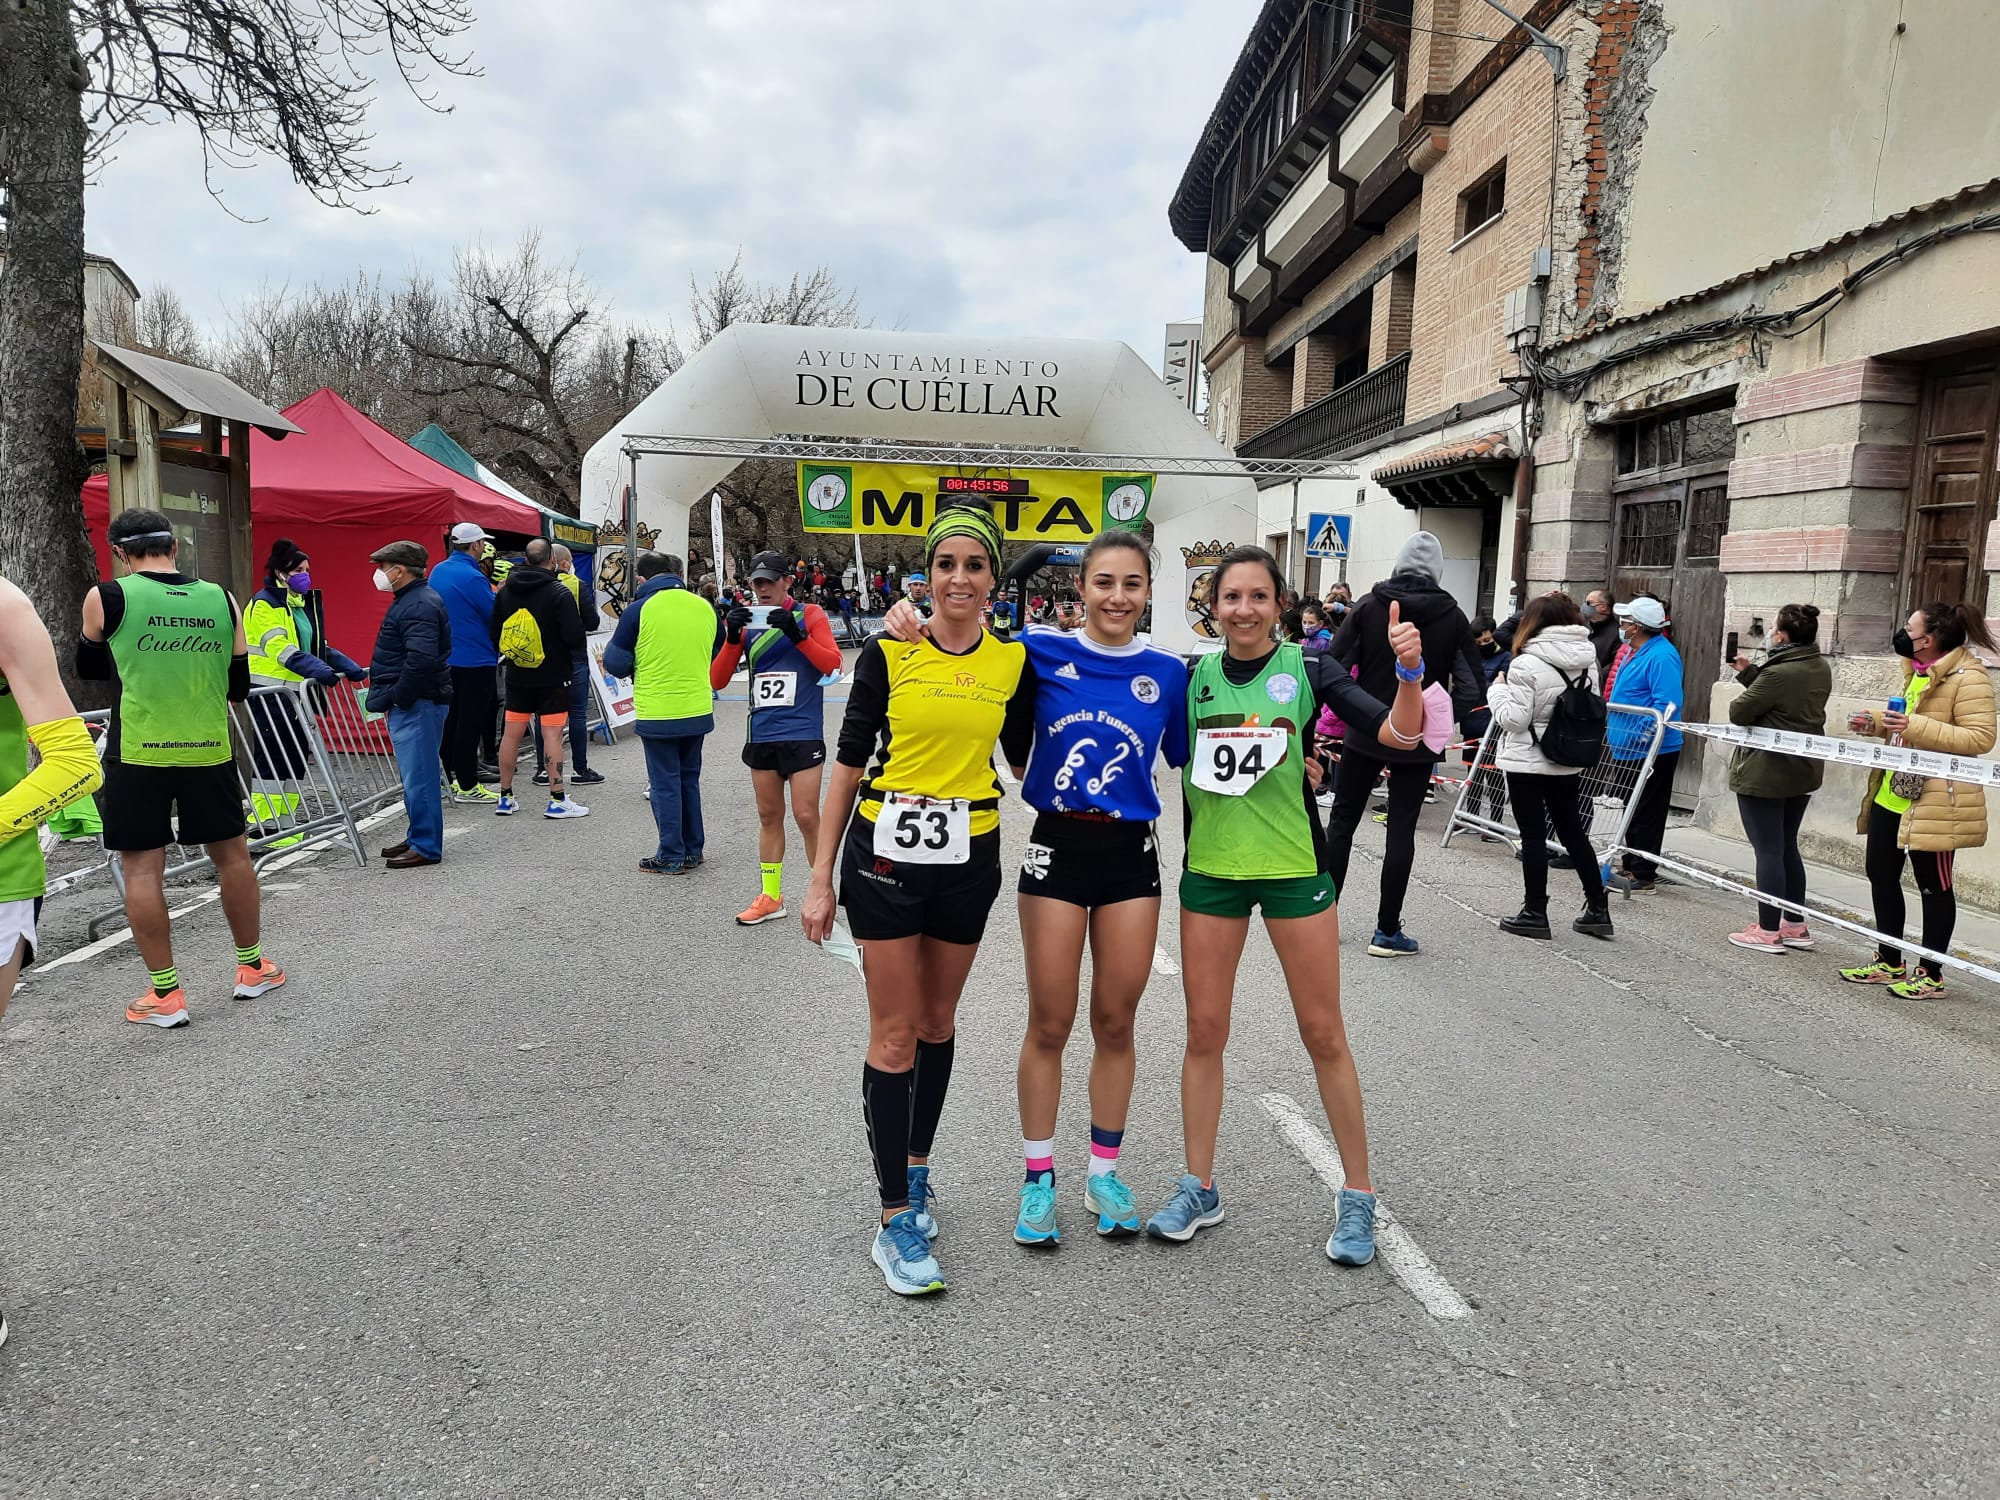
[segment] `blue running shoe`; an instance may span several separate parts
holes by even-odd
[[[1224,1222],[1224,1212],[1217,1189],[1203,1187],[1195,1174],[1182,1174],[1175,1192],[1166,1205],[1147,1220],[1145,1228],[1150,1237],[1177,1242],[1187,1242],[1198,1230]]]
[[[1339,1192],[1336,1227],[1326,1246],[1326,1253],[1335,1263],[1351,1266],[1363,1266],[1371,1262],[1376,1253],[1375,1234],[1377,1200],[1374,1194],[1343,1187]]]
[[[503,792],[498,797],[494,805],[495,814],[501,816],[513,815],[518,810],[518,803],[512,794]]]
[[[1418,942],[1401,931],[1391,934],[1377,928],[1367,950],[1370,956],[1390,957],[1413,956],[1420,952]]]
[[[894,1215],[888,1224],[881,1226],[873,1241],[871,1257],[883,1273],[890,1290],[904,1296],[915,1296],[945,1290],[946,1282],[912,1211],[907,1209]]]
[[[1085,1191],[1085,1206],[1098,1215],[1097,1231],[1100,1236],[1122,1238],[1136,1235],[1141,1227],[1131,1192],[1114,1171],[1089,1175]]]
[[[907,1179],[910,1210],[915,1213],[918,1224],[928,1240],[935,1240],[941,1228],[929,1207],[935,1196],[930,1184],[928,1166],[908,1166]]]
[[[1060,1236],[1054,1213],[1055,1191],[1052,1172],[1044,1172],[1023,1185],[1020,1196],[1020,1209],[1013,1236],[1017,1243],[1029,1246],[1055,1245],[1059,1243]]]

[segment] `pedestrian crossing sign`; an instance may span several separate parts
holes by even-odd
[[[1348,557],[1351,517],[1326,513],[1309,514],[1306,532],[1306,556],[1321,558],[1344,559]]]

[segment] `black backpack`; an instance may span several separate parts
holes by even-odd
[[[1530,728],[1530,740],[1548,760],[1566,767],[1587,768],[1597,765],[1606,737],[1607,711],[1604,701],[1590,688],[1588,668],[1576,682],[1551,664],[1564,686],[1555,703],[1548,722],[1538,735]]]

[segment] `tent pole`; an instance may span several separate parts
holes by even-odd
[[[637,530],[637,468],[639,455],[635,452],[630,455],[630,480],[628,484],[625,511],[625,577],[628,606],[636,597],[638,583],[637,568],[638,543]]]

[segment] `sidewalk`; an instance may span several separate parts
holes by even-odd
[[[1668,828],[1661,852],[1689,864],[1754,886],[1754,862],[1748,842],[1687,825]],[[1860,873],[1807,860],[1807,904],[1867,926],[1873,926],[1872,904],[1868,882]],[[1952,950],[1954,954],[1991,967],[2000,967],[2000,914],[1960,902]],[[1914,916],[1917,898],[1913,887],[1907,895]],[[1907,935],[1917,936],[1913,926]]]

